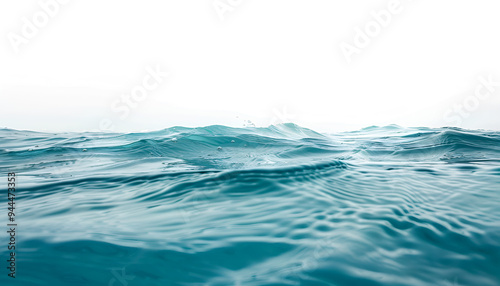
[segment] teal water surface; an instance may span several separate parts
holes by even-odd
[[[7,234],[2,230],[0,285],[268,285],[500,285],[500,132],[451,128],[403,128],[398,126],[372,127],[352,132],[323,134],[292,124],[284,124],[265,128],[233,128],[222,126],[195,128],[175,127],[148,133],[43,133],[0,128],[0,168],[4,182],[0,209],[2,228],[7,231],[7,172],[17,173],[16,220],[18,224],[16,278],[7,277]]]

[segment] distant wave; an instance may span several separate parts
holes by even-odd
[[[282,124],[265,128],[237,128],[214,126],[196,128],[174,127],[149,133],[44,133],[0,128],[0,168],[3,174],[15,171],[19,178],[17,194],[20,231],[18,274],[14,284],[6,274],[0,276],[0,285],[145,285],[500,285],[500,132],[451,128],[404,128],[394,125],[382,127],[373,126],[358,131],[324,134],[292,124]],[[8,256],[4,246],[0,251],[3,258]],[[7,213],[5,200],[0,210]]]

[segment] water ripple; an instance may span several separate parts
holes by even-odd
[[[120,281],[135,285],[500,285],[500,167],[500,134],[495,132],[449,128],[404,128],[394,125],[334,134],[321,134],[293,124],[284,124],[267,128],[235,128],[216,126],[197,128],[175,127],[148,133],[69,133],[53,134],[5,129],[0,130],[0,168],[3,173],[16,172],[19,178],[18,198],[22,237],[19,246],[19,275],[15,283],[23,285],[121,285]],[[0,284],[10,285],[6,275],[1,275]],[[0,251],[4,258],[7,254],[5,247]]]

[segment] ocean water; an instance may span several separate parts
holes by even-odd
[[[0,285],[108,285],[113,286],[159,285],[500,285],[500,132],[451,128],[404,128],[397,126],[371,127],[351,132],[323,134],[292,124],[284,124],[265,128],[233,128],[222,126],[195,128],[175,127],[148,133],[43,133],[5,129],[0,129],[0,168],[3,179],[0,211],[2,219]],[[8,277],[7,222],[7,175],[10,171],[17,174],[16,209],[16,278]]]

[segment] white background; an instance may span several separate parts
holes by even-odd
[[[386,9],[391,1],[273,0],[218,1],[232,6],[230,12],[218,13],[212,0],[194,1],[123,1],[74,0],[60,6],[45,26],[39,28],[33,37],[16,48],[12,43],[12,33],[22,37],[23,17],[32,22],[35,14],[43,10],[38,1],[0,1],[0,127],[46,131],[72,131],[97,130],[102,119],[111,121],[115,131],[134,131],[155,130],[173,126],[202,126],[218,124],[240,127],[252,123],[260,127],[288,121],[323,132],[358,129],[366,126],[394,124],[405,126],[459,126],[465,128],[499,129],[500,86],[488,98],[474,101],[475,88],[481,83],[477,77],[490,77],[500,81],[500,1],[400,1],[400,12],[391,15],[390,20],[349,63],[342,52],[341,43],[354,44],[357,28],[363,30],[374,18],[373,14]],[[145,67],[158,65],[171,75],[123,118],[111,109],[111,105],[140,84],[147,73]],[[461,115],[459,122],[446,119],[454,105],[468,101],[469,105],[466,115]]]

